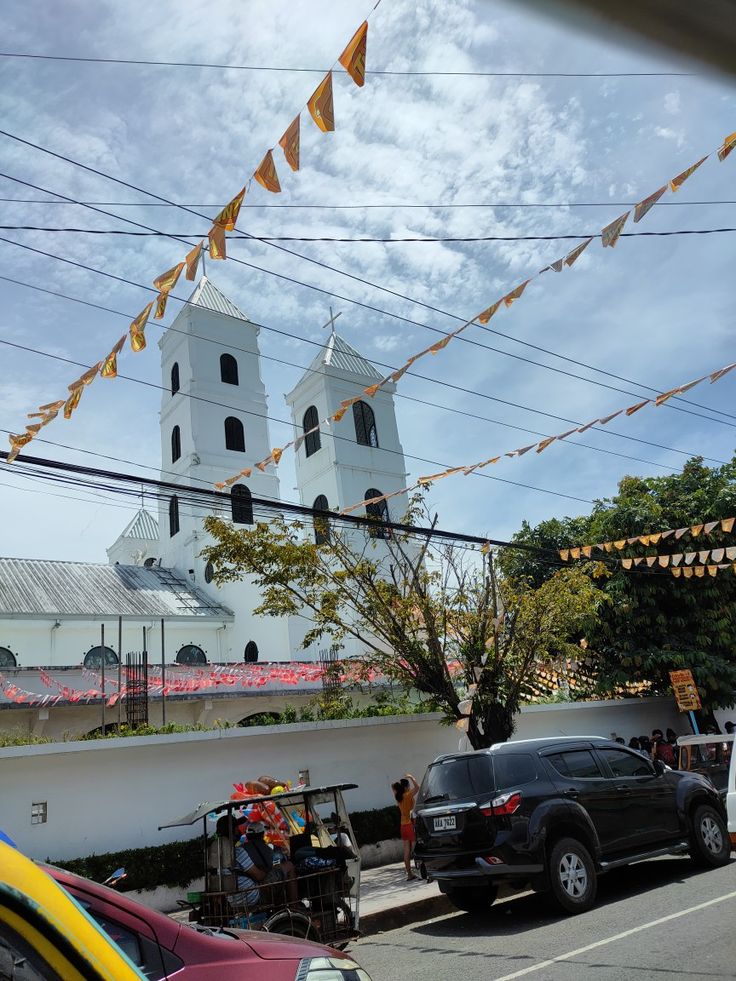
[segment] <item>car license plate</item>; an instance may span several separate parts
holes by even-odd
[[[456,830],[456,815],[448,815],[446,816],[438,817],[434,818],[434,830],[439,831]]]

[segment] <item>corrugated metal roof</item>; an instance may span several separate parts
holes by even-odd
[[[204,275],[189,298],[188,302],[224,315],[246,321],[250,319],[205,276]]]
[[[139,540],[154,541],[158,541],[159,537],[159,528],[157,519],[142,507],[137,513],[121,534],[119,538],[130,538]]]
[[[86,616],[203,617],[232,618],[232,613],[227,608],[211,602],[206,596],[171,570],[159,567],[146,567],[30,559],[0,558],[0,616],[18,614]]]
[[[379,380],[383,377],[371,363],[354,349],[344,338],[333,332],[326,345],[312,362],[308,371],[318,370],[323,365],[335,368],[355,374],[367,379]]]

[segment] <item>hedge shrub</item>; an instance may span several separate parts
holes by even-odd
[[[189,840],[135,849],[130,849],[70,860],[57,860],[50,863],[100,883],[119,867],[125,867],[128,876],[117,886],[120,891],[147,889],[151,890],[161,885],[184,888],[203,874],[202,838],[198,837]],[[399,838],[399,809],[393,805],[384,808],[351,813],[351,820],[358,844],[367,845],[386,839]]]

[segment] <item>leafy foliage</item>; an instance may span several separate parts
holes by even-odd
[[[655,567],[655,573],[615,568],[603,587],[610,600],[597,624],[585,634],[590,648],[601,664],[600,685],[613,686],[629,681],[648,681],[656,694],[669,692],[669,670],[690,667],[705,703],[711,708],[731,704],[736,686],[736,576],[724,571],[714,577],[677,579]],[[705,466],[701,457],[689,460],[680,473],[662,477],[626,477],[620,482],[616,496],[598,502],[589,516],[549,520],[532,528],[526,522],[513,541],[555,551],[572,545],[617,540],[671,528],[680,528],[736,515],[736,458],[718,469]],[[735,545],[734,537],[717,532],[705,539],[669,538],[652,547],[633,546],[615,556],[645,556]],[[538,585],[550,579],[553,567],[530,553],[508,550],[502,558],[503,569],[510,576],[525,576]]]

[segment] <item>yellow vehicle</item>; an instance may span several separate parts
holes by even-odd
[[[0,840],[0,981],[16,981],[21,978],[30,981],[142,981],[143,977],[128,959],[74,901],[45,873],[12,846]]]

